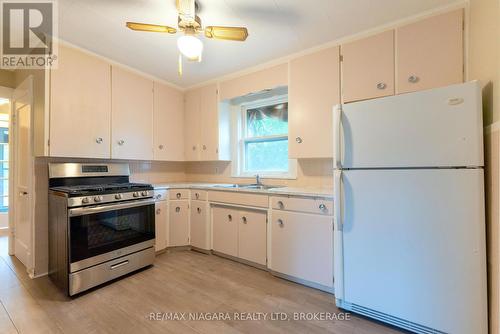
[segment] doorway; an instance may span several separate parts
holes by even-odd
[[[10,161],[9,148],[10,116],[11,112],[11,103],[12,89],[4,87],[0,87],[0,236],[7,236],[9,229],[9,165]]]

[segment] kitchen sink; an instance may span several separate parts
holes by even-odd
[[[269,189],[283,187],[283,186],[272,185],[258,184],[216,184],[218,185],[214,185],[214,187],[219,188],[229,188],[248,189],[267,190]]]

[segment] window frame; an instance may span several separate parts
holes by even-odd
[[[248,135],[247,118],[247,110],[282,103],[288,103],[288,95],[286,94],[260,99],[255,101],[242,103],[238,106],[239,110],[236,120],[237,124],[236,126],[237,130],[236,143],[235,165],[233,169],[233,177],[254,178],[257,174],[262,178],[292,179],[296,179],[297,161],[294,159],[288,159],[288,171],[246,171],[246,147],[248,143],[267,142],[285,140],[289,140],[289,133],[280,135],[261,136],[249,137]]]

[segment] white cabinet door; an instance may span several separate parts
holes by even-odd
[[[191,237],[190,239],[191,245],[198,248],[207,250],[210,249],[209,240],[209,226],[207,218],[207,201],[200,201],[192,200],[190,208],[190,233]]]
[[[271,255],[270,268],[274,271],[315,283],[327,287],[333,287],[333,222],[332,217],[318,215],[298,213],[277,210],[273,210],[272,214],[271,229]]]
[[[194,89],[196,90],[189,91],[185,93],[185,103],[184,126],[185,128],[184,133],[185,161],[195,161],[200,160],[200,148],[199,146],[201,138],[200,139],[201,131],[200,107],[201,101],[201,89]]]
[[[119,159],[126,159],[149,160],[153,160],[153,81],[140,76],[117,67],[112,67],[112,142],[111,146],[112,158]]]
[[[159,251],[165,249],[167,246],[168,235],[167,222],[168,224],[167,215],[167,201],[161,201],[156,203],[155,204],[155,251]]]
[[[154,160],[169,161],[184,161],[184,102],[183,93],[171,87],[155,82],[154,87],[153,127]]]
[[[59,51],[59,65],[57,69],[51,69],[50,74],[50,155],[62,157],[97,158],[110,158],[111,104],[111,68],[109,64],[101,60],[71,48],[60,46]]]
[[[239,213],[238,244],[238,257],[242,259],[263,265],[266,265],[267,259],[267,243],[266,234],[267,236],[266,226],[267,212],[263,211],[240,210]]]
[[[213,250],[218,252],[236,257],[238,256],[238,212],[227,208],[214,206],[212,209],[212,216]]]
[[[189,245],[189,203],[186,199],[182,201],[169,201],[169,222],[168,224],[169,228],[169,247],[184,246]]]
[[[213,161],[218,160],[219,152],[219,126],[218,107],[217,84],[214,84],[201,88],[201,106],[200,110],[201,114],[201,140],[200,144],[201,148],[200,159],[203,161]]]

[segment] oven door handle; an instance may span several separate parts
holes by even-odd
[[[85,215],[104,212],[121,209],[125,209],[154,204],[156,200],[152,199],[144,200],[133,201],[122,203],[96,206],[88,207],[84,207],[72,209],[69,210],[69,216],[72,217]]]

